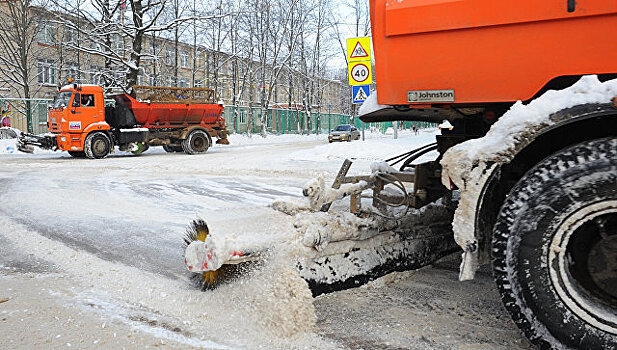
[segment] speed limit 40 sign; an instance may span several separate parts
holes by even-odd
[[[371,61],[361,61],[359,62],[352,62],[348,64],[349,82],[350,85],[364,85],[371,84],[372,82]]]

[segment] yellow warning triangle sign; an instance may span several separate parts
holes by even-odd
[[[362,46],[360,42],[358,41],[350,56],[350,58],[360,58],[364,57],[364,58],[368,57],[368,53],[367,52]]]
[[[351,38],[347,39],[347,54],[348,62],[369,61],[371,60],[370,41],[370,37],[362,37],[360,38]]]

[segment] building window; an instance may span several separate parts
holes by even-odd
[[[55,79],[56,69],[54,61],[48,60],[38,60],[38,82],[42,84],[54,84],[56,83]]]
[[[114,50],[123,50],[124,48],[124,38],[118,35],[113,35],[112,38],[111,42],[113,51]]]
[[[168,65],[173,65],[171,64],[175,61],[174,58],[174,52],[173,48],[167,47],[166,50],[165,59],[165,63]]]
[[[70,43],[73,44],[77,44],[78,40],[78,33],[76,29],[70,28],[65,27],[64,34],[64,43],[66,44]]]
[[[181,68],[188,68],[189,66],[189,55],[188,51],[182,50],[180,53]]]
[[[157,84],[156,79],[157,81],[156,76],[152,75],[150,76],[149,77],[149,85],[152,86],[156,86]]]
[[[147,59],[157,60],[157,49],[160,49],[153,39],[152,41],[149,42],[148,50],[148,54],[152,56],[150,57],[145,58]]]
[[[189,87],[188,80],[186,79],[179,79],[178,82],[178,87],[186,88]]]
[[[90,79],[91,83],[98,85],[103,85],[104,81],[103,74],[103,69],[105,68],[98,66],[92,66],[91,69],[91,77]]]
[[[68,63],[65,69],[63,69],[66,73],[66,78],[73,78],[73,80],[77,81],[77,79],[79,76],[79,67],[77,64],[73,63]]]
[[[240,110],[238,114],[239,120],[238,122],[241,124],[245,124],[246,122],[246,113],[248,113],[244,110]],[[237,106],[236,108],[238,108]]]
[[[102,51],[102,47],[101,44],[91,39],[90,41],[89,39],[89,44],[90,48],[98,51]]]
[[[42,23],[41,27],[37,34],[37,41],[41,43],[48,44],[55,44],[56,40],[56,29],[54,23],[45,22],[43,23]]]
[[[199,81],[195,81],[194,86],[195,84],[195,87],[203,88],[204,86],[204,81],[202,80],[197,80]]]

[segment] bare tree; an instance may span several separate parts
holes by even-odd
[[[45,23],[40,20],[41,16],[37,12],[35,5],[44,5],[44,3],[33,0],[16,0],[4,2],[0,8],[0,63],[3,67],[0,71],[1,85],[15,91],[20,97],[29,98],[34,94],[30,87],[37,79],[37,59],[43,49],[37,45],[37,36]]]
[[[265,137],[267,129],[267,113],[274,89],[289,57],[296,48],[295,44],[291,45],[291,50],[284,51],[286,41],[290,40],[287,34],[290,30],[289,24],[291,20],[291,15],[300,4],[300,0],[280,0],[276,3],[263,0],[256,0],[252,5],[256,11],[252,14],[255,25],[255,41],[257,58],[259,63],[259,99],[261,114],[261,135]],[[309,8],[297,24],[301,28],[312,8]],[[297,37],[301,34],[301,30],[296,32],[296,38],[291,37],[291,42],[298,43]]]
[[[42,48],[37,45],[37,37],[44,22],[40,21],[41,16],[36,12],[46,3],[33,0],[15,0],[3,2],[0,8],[0,67],[0,82],[2,86],[16,92],[18,96],[27,99],[31,98],[39,88],[32,91],[32,84],[37,81],[38,74],[53,74],[53,72],[37,72],[37,59],[40,55]],[[28,132],[33,132],[32,118],[31,114],[30,101],[26,99],[26,116]]]
[[[199,20],[205,20],[211,18],[201,16],[195,17],[182,15],[174,16],[168,20],[162,21],[161,17],[168,5],[170,0],[123,0],[117,3],[114,8],[109,8],[110,0],[90,0],[90,5],[79,8],[79,22],[72,19],[66,19],[66,26],[77,31],[92,44],[83,46],[69,45],[69,47],[92,55],[104,57],[107,65],[114,67],[108,78],[126,90],[137,83],[138,76],[142,73],[141,60],[145,58],[153,58],[153,54],[148,50],[144,50],[145,37],[153,37],[164,32],[174,30],[179,26],[194,19]],[[70,9],[65,2],[55,0],[56,9],[69,13]],[[125,81],[121,82],[114,79],[118,72],[124,72]],[[173,0],[178,2],[178,6],[185,4],[179,0]],[[177,37],[181,37],[180,31]]]

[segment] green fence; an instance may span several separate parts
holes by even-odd
[[[20,130],[38,134],[48,132],[47,123],[47,117],[48,109],[52,102],[52,99],[30,99],[8,98],[2,98],[0,101],[0,107],[3,116],[8,116],[12,127]]]
[[[297,134],[301,133],[322,134],[327,133],[338,125],[343,124],[354,124],[359,130],[363,129],[377,131],[385,133],[387,129],[394,127],[392,122],[370,123],[365,123],[361,121],[357,117],[352,120],[351,116],[342,114],[312,112],[309,119],[305,111],[293,109],[278,109],[272,108],[267,110],[266,123],[266,131],[270,133],[279,134]],[[261,116],[262,110],[258,107],[245,107],[225,106],[224,112],[227,128],[237,133],[261,133]],[[435,126],[435,124],[426,122],[399,122],[399,129],[411,129],[414,125],[418,128],[426,128]]]
[[[307,114],[304,110],[290,109],[278,109],[272,108],[267,110],[266,123],[266,131],[275,134],[322,134],[327,133],[341,124],[354,124],[357,128],[385,133],[392,126],[392,122],[372,123],[364,123],[357,118],[352,118],[348,115],[333,113],[325,113],[313,112],[308,119]],[[33,133],[38,134],[47,132],[47,118],[48,108],[52,103],[52,99],[32,99],[2,98],[0,102],[0,107],[3,115],[9,116],[12,127]],[[224,115],[227,124],[227,128],[236,133],[261,133],[261,107],[245,107],[225,106]],[[414,124],[419,128],[428,128],[435,124],[424,122],[399,122],[399,129],[411,129]],[[106,105],[110,102],[106,100]]]

